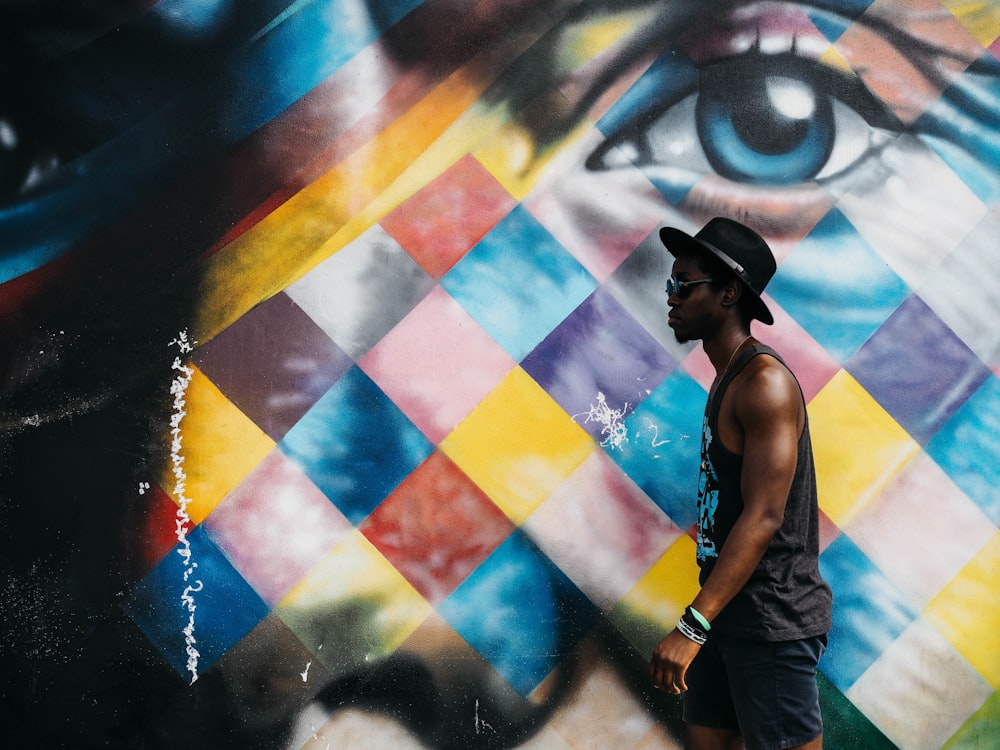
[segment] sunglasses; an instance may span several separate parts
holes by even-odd
[[[680,281],[671,275],[666,282],[666,291],[668,297],[676,294],[678,298],[684,298],[688,296],[692,290],[689,288],[699,284],[716,281],[711,278],[698,279],[689,281]]]

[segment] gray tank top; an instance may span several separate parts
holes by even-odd
[[[744,587],[712,622],[712,631],[754,640],[777,641],[811,637],[827,633],[831,626],[832,593],[819,571],[819,516],[815,473],[807,418],[798,445],[797,467],[787,501],[783,522],[768,546],[759,564]],[[742,456],[730,452],[716,439],[719,408],[728,385],[758,355],[770,355],[787,367],[774,350],[762,344],[756,344],[744,352],[722,380],[706,406],[703,428],[698,503],[698,558],[701,585],[707,580],[743,507],[740,481],[743,463]]]

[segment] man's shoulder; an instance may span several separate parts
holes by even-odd
[[[733,383],[736,387],[734,393],[737,405],[743,405],[753,408],[775,408],[795,406],[801,401],[801,391],[796,377],[785,363],[770,350],[760,352],[750,360]]]
[[[750,381],[755,382],[759,385],[791,385],[797,387],[797,380],[794,374],[778,353],[769,347],[763,346],[758,346],[754,356],[749,360],[740,375],[743,376],[744,382]]]

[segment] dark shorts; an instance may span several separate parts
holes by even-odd
[[[757,642],[716,634],[712,634],[688,669],[685,679],[688,689],[684,696],[684,721],[697,726],[740,730],[748,750],[783,750],[810,742],[823,734],[815,669],[826,647],[826,636],[779,642]]]

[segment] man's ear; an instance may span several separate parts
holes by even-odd
[[[726,283],[723,289],[723,293],[722,302],[724,306],[732,306],[737,304],[742,294],[742,283],[738,280],[734,279]]]

